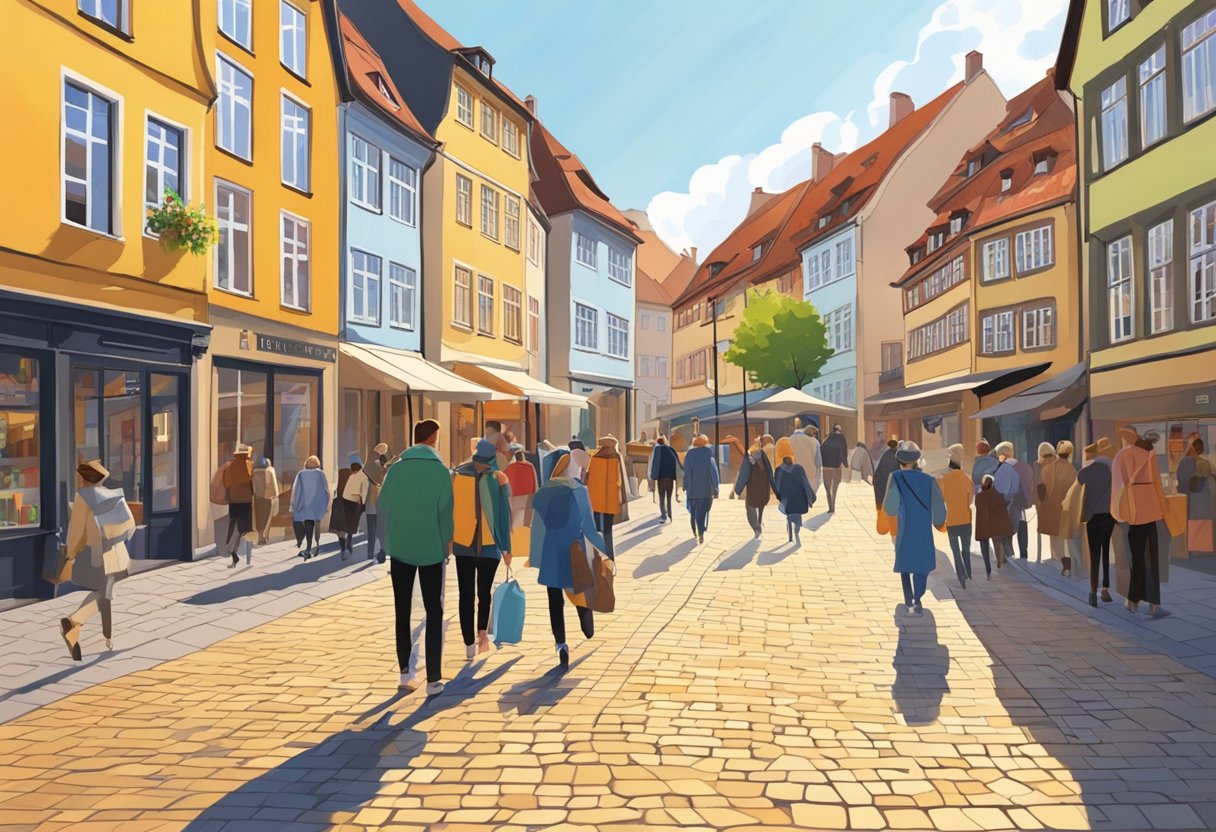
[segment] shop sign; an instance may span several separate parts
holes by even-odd
[[[269,336],[257,333],[257,350],[283,355],[332,363],[336,361],[337,352],[335,348],[299,341]]]

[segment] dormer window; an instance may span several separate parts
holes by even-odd
[[[817,227],[820,229],[825,228],[831,220],[831,214],[825,214],[818,219]]]
[[[1036,152],[1033,157],[1034,165],[1034,174],[1037,175],[1049,173],[1053,169],[1057,153],[1052,149],[1049,148]]]
[[[371,76],[380,94],[395,108],[399,106],[396,100],[383,77],[380,73],[372,72]]]
[[[1032,120],[1034,113],[1033,107],[1029,107],[1025,112],[1012,122],[1008,126],[1007,130],[1010,131],[1028,123]]]
[[[709,264],[709,269],[710,277],[713,278],[717,276],[725,267],[725,262],[716,262]]]
[[[915,247],[909,251],[910,264],[914,265],[920,262],[925,257],[925,250],[921,247]]]
[[[944,244],[945,238],[945,232],[941,231],[930,233],[927,240],[927,252],[931,253],[939,248]]]
[[[982,167],[982,161],[978,158],[968,160],[966,171],[966,177],[970,178],[976,174]]]
[[[486,52],[478,47],[473,49],[463,50],[462,55],[479,71],[488,78],[492,76],[492,67],[494,62]]]
[[[949,232],[951,236],[956,235],[961,232],[963,226],[966,218],[966,214],[957,214],[959,215],[952,216],[950,220]]]
[[[752,247],[752,262],[758,261],[761,257],[763,253],[764,248],[763,244],[758,244]]]
[[[1008,168],[1001,171],[1001,192],[1005,193],[1010,191],[1012,187],[1013,175],[1013,170]]]

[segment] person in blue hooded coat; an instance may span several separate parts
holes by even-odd
[[[894,571],[900,573],[906,606],[919,615],[923,609],[921,600],[926,588],[928,575],[936,567],[936,548],[933,536],[933,527],[944,528],[947,516],[946,506],[937,480],[919,469],[921,451],[915,443],[905,442],[895,455],[901,469],[891,475],[883,504],[884,513],[898,518],[898,528],[895,543],[895,556]]]
[[[720,474],[713,450],[709,445],[708,436],[701,434],[693,440],[693,447],[686,453],[684,461],[684,487],[693,535],[700,543],[704,543],[704,537],[713,500],[717,498],[720,485]]]
[[[550,622],[561,669],[569,667],[569,649],[566,639],[564,612],[564,592],[573,588],[573,578],[570,559],[570,545],[585,540],[612,559],[606,541],[596,527],[587,487],[569,475],[569,452],[561,448],[550,455],[557,457],[550,478],[533,496],[533,522],[531,528],[530,562],[538,571],[538,583],[547,589]],[[587,639],[594,636],[593,612],[589,607],[575,606],[582,632]]]
[[[775,489],[780,502],[779,507],[782,514],[786,516],[787,524],[788,542],[796,544],[796,549],[801,547],[800,534],[803,516],[808,513],[816,499],[816,493],[804,468],[794,462],[792,457],[786,456],[777,470],[775,476]]]

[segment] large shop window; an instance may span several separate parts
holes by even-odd
[[[39,368],[37,359],[19,353],[0,351],[0,530],[38,527],[41,522],[41,473]]]
[[[122,490],[138,522],[142,518],[143,482],[143,374],[139,371],[76,366],[73,375],[75,464],[99,458],[111,473],[107,485]]]

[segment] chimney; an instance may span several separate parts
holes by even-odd
[[[749,217],[774,198],[776,194],[765,193],[761,187],[756,187],[753,191],[751,195],[747,216]]]
[[[890,103],[889,107],[890,117],[889,127],[893,127],[909,115],[915,110],[915,106],[911,98],[908,94],[900,92],[892,92],[890,95]]]
[[[689,258],[695,262],[697,262],[697,256],[698,250],[696,246],[692,246],[689,250]]]
[[[836,161],[836,156],[824,149],[821,143],[815,142],[812,147],[811,154],[812,180],[817,183],[822,181],[831,173]]]
[[[970,83],[983,72],[983,56],[981,52],[973,50],[965,55],[965,82]]]
[[[535,97],[529,94],[525,99],[525,106],[531,115],[536,116],[537,106],[537,101]]]

